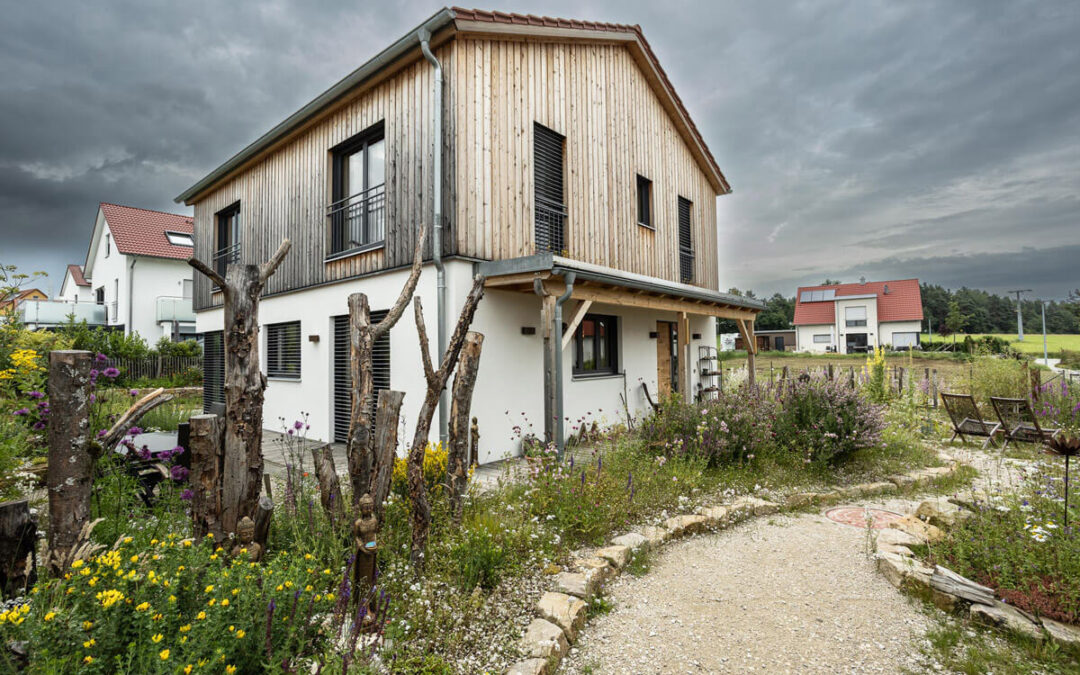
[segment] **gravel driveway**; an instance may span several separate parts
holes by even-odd
[[[692,538],[664,546],[648,574],[640,578],[624,574],[609,585],[607,593],[616,609],[591,621],[560,673],[893,673],[924,670],[917,648],[930,621],[911,601],[888,584],[867,554],[867,530],[833,523],[818,513],[755,519],[725,532]],[[896,510],[904,505],[888,502],[878,505]]]

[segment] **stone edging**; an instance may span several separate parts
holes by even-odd
[[[697,513],[673,516],[664,521],[663,526],[645,526],[612,539],[607,547],[597,549],[587,556],[575,559],[571,564],[572,571],[558,572],[553,590],[546,592],[536,604],[537,616],[526,629],[519,645],[526,658],[514,664],[506,671],[506,675],[549,675],[555,671],[584,626],[588,601],[596,595],[607,581],[621,572],[637,552],[644,549],[657,549],[667,542],[686,535],[722,530],[748,519],[812,506],[835,504],[847,499],[891,493],[901,489],[929,483],[954,473],[959,466],[952,458],[943,455],[949,466],[927,468],[891,477],[886,481],[861,484],[820,493],[805,492],[789,495],[782,504],[748,496],[742,497],[729,504],[701,507]]]
[[[975,583],[941,566],[932,569],[917,559],[909,546],[936,542],[945,537],[945,530],[971,517],[978,503],[988,502],[988,494],[967,493],[949,498],[939,498],[922,501],[914,512],[879,533],[874,544],[878,569],[894,587],[926,596],[941,610],[963,616],[983,624],[993,626],[1040,641],[1048,637],[1053,641],[1074,646],[1080,645],[1080,626],[1074,626],[1039,617],[998,600],[993,589]]]

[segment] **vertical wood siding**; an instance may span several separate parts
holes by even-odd
[[[459,38],[453,74],[457,95],[457,173],[455,177],[458,228],[456,246],[460,253],[490,260],[534,254],[533,199],[533,121],[566,136],[565,167],[567,257],[679,282],[678,195],[692,200],[692,237],[695,251],[693,284],[715,290],[718,284],[715,192],[627,48],[620,45],[497,40],[479,37]],[[654,231],[637,224],[636,174],[652,180]]]

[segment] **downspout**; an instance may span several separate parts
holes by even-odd
[[[445,267],[442,258],[442,126],[443,72],[441,64],[430,49],[430,31],[423,27],[418,33],[421,49],[426,60],[431,63],[434,69],[433,139],[435,145],[433,156],[433,231],[432,236],[433,260],[437,275],[437,345],[438,359],[440,363],[447,349],[447,320]],[[440,395],[439,410],[439,437],[445,449],[448,438],[449,391],[445,387]]]
[[[570,298],[576,278],[576,272],[570,271],[563,275],[565,290],[561,296],[557,297],[555,302],[554,319],[555,324],[554,331],[555,359],[554,367],[555,377],[555,433],[556,443],[558,450],[558,458],[561,462],[565,453],[564,430],[563,375],[563,322],[562,307],[564,302]]]
[[[133,284],[134,270],[137,259],[136,257],[132,256],[129,266],[128,291],[128,317],[127,321],[126,334],[131,335],[133,332],[132,322],[133,318]]]

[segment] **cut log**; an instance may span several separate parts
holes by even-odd
[[[62,572],[62,561],[66,560],[90,518],[93,457],[90,450],[91,436],[89,419],[92,354],[88,351],[58,350],[50,352],[47,388],[51,408],[54,412],[48,423],[48,466],[47,481],[49,502],[48,549],[47,569],[56,576]]]
[[[344,517],[344,508],[339,480],[337,474],[331,445],[327,444],[320,447],[311,449],[315,470],[320,492],[320,499],[323,509],[331,519],[338,521]]]
[[[471,405],[484,337],[481,333],[469,332],[466,336],[461,352],[453,387],[448,440],[449,446],[447,472],[451,511],[454,523],[460,524],[462,516],[462,502],[468,480],[470,427],[469,418]]]
[[[219,541],[224,541],[225,530],[222,525],[221,484],[223,457],[223,431],[220,418],[216,415],[203,415],[190,417],[190,438],[192,462],[190,478],[191,488],[193,492],[192,503],[193,535],[200,539],[210,532]]]
[[[379,392],[375,424],[375,435],[373,448],[375,460],[368,491],[373,497],[378,522],[382,522],[383,507],[391,486],[393,467],[397,452],[399,422],[404,393],[390,390],[383,390]]]
[[[974,603],[985,605],[994,605],[995,597],[993,589],[978,584],[939,565],[935,569],[930,581],[932,588],[942,592],[951,594]]]
[[[272,500],[268,497],[262,496],[259,501],[258,508],[255,519],[255,528],[254,541],[258,543],[262,546],[263,555],[265,560],[266,556],[268,537],[271,524],[274,507]]]
[[[100,444],[96,448],[97,452],[103,451],[107,452],[113,450],[122,441],[129,431],[146,413],[167,402],[173,400],[174,396],[165,392],[164,388],[158,388],[138,400],[123,413],[101,439]]]
[[[36,582],[36,564],[37,522],[31,514],[28,499],[0,503],[0,593],[5,598],[19,597]]]

